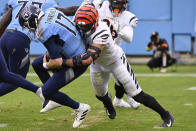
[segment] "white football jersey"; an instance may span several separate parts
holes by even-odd
[[[132,13],[128,11],[124,11],[120,14],[117,16],[114,15],[111,11],[109,7],[109,1],[103,1],[102,5],[97,9],[99,13],[99,18],[105,20],[103,19],[109,20],[110,24],[113,25],[113,30],[114,30],[118,31],[119,25],[121,29],[126,26],[129,26],[133,28],[137,26],[138,20],[138,18]],[[114,39],[116,44],[119,45],[120,45],[121,41],[121,39],[119,35],[115,36],[115,35],[114,31],[112,35]]]
[[[90,35],[90,37],[92,40],[94,44],[103,44],[105,46],[101,52],[100,57],[99,55],[98,59],[94,62],[99,64],[102,65],[109,65],[111,64],[121,57],[123,53],[122,49],[117,45],[115,43],[113,39],[112,38],[111,32],[110,29],[106,23],[101,20],[100,19],[98,26],[95,31],[95,32]]]

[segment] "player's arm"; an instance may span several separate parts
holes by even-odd
[[[151,40],[146,47],[146,51],[151,51],[153,46],[154,46],[153,42]]]
[[[10,7],[8,7],[8,10],[5,14],[4,13],[0,22],[0,38],[11,21],[12,17],[12,8]]]
[[[170,49],[169,48],[168,44],[166,40],[163,40],[160,47],[159,46],[159,50],[161,50],[162,52],[166,52]]]
[[[119,31],[118,35],[119,33],[120,36],[124,41],[129,43],[132,42],[133,36],[133,28],[130,26],[125,26]]]
[[[57,7],[57,9],[64,13],[66,16],[74,16],[76,12],[79,7],[80,6],[70,6],[72,7],[62,8]]]
[[[138,22],[138,18],[134,15],[135,16],[130,17],[129,21],[128,19],[128,24],[125,26],[121,28],[122,27],[119,27],[119,31],[118,32],[120,33],[118,33],[120,36],[124,41],[129,43],[132,42],[133,36],[133,29],[137,26]]]
[[[60,10],[62,12],[67,16],[74,16],[76,12],[80,6],[69,6],[71,7],[63,8],[57,7],[56,9]],[[90,0],[83,0],[83,3],[80,5],[89,4],[92,2]],[[97,2],[101,0],[95,0],[95,3],[98,4]]]
[[[63,61],[62,66],[77,67],[87,66],[91,64],[92,62],[98,58],[100,54],[104,47],[104,45],[98,44],[94,44],[90,45],[90,46],[85,53],[79,56],[77,56],[73,58],[67,59],[63,59]]]
[[[49,59],[47,62],[47,56],[45,53],[43,60],[43,67],[47,69],[53,69],[60,68],[62,63],[62,58],[61,57],[59,58],[53,59]]]
[[[63,59],[62,61],[61,50],[59,49],[59,45],[57,44],[60,44],[56,42],[59,41],[56,39],[59,39],[59,36],[56,36],[55,35],[51,36],[45,43],[44,41],[44,46],[46,47],[48,52],[44,55],[43,62],[43,67],[47,69],[51,69],[60,68],[62,64]],[[51,58],[46,58],[49,56]]]

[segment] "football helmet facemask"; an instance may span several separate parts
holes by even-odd
[[[76,13],[74,21],[75,21],[77,27],[81,30],[86,34],[88,35],[93,32],[94,32],[98,24],[98,12],[94,6],[89,4],[88,5],[84,5],[80,7],[78,11]]]
[[[120,14],[118,13],[121,13],[125,10],[127,6],[128,0],[109,0],[110,5],[109,6],[110,10],[117,16]]]
[[[44,13],[41,10],[41,9],[35,6],[31,5],[32,6],[27,6],[22,9],[19,15],[19,22],[22,27],[26,27],[27,28],[31,31],[35,32],[38,24],[38,19],[42,16],[43,16]]]

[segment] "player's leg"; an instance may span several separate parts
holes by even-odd
[[[30,41],[29,38],[26,38],[21,36],[14,32],[9,35],[10,38],[5,42],[7,43],[1,43],[2,51],[3,49],[3,54],[6,59],[6,60],[9,70],[10,71],[14,73],[19,74],[25,78],[28,72],[30,63],[29,52]],[[12,85],[7,83],[1,82],[0,85],[0,96],[2,96],[16,89],[17,89],[17,87],[16,85]],[[8,35],[9,34],[6,34],[4,35]],[[14,39],[13,37],[14,35]]]
[[[68,68],[64,68],[56,72],[54,72],[53,76],[48,79],[41,89],[42,94],[45,100],[51,100],[62,105],[67,106],[75,110],[76,114],[76,118],[73,124],[74,129],[75,128],[79,126],[83,121],[88,112],[89,110],[90,112],[90,107],[89,105],[80,103],[74,100],[67,95],[63,93],[58,91],[58,90],[74,80],[75,79],[77,78],[86,71],[87,67],[83,67],[85,68],[76,69]]]
[[[130,108],[131,107],[128,103],[123,100],[123,97],[125,93],[124,87],[123,87],[118,83],[115,81],[115,86],[114,84],[115,92],[115,96],[113,101],[113,105],[117,107],[121,107]]]
[[[167,58],[167,54],[163,52],[162,55],[161,59],[162,61],[161,60],[162,65],[160,71],[162,73],[168,72],[167,71],[167,60],[168,62]]]
[[[134,73],[130,65],[128,69],[125,65],[129,64],[128,63],[126,59],[127,58],[122,58],[126,61],[124,64],[123,61],[121,61],[116,62],[116,64],[119,64],[116,69],[112,71],[114,71],[114,76],[122,83],[124,87],[126,92],[127,92],[127,95],[133,97],[137,102],[141,103],[147,107],[148,107],[155,111],[160,115],[164,122],[162,125],[163,127],[168,126],[172,126],[174,119],[169,113],[169,112],[164,109],[156,100],[155,98],[143,92],[139,85],[137,81]]]
[[[5,44],[13,44],[13,39],[17,39],[19,41],[23,38],[23,34],[19,33],[21,32],[14,31],[14,33],[9,31],[6,31],[2,37],[1,36],[0,43],[1,47],[0,52],[0,70],[1,74],[0,75],[0,81],[15,85],[15,87],[18,87],[19,86],[25,89],[29,90],[33,92],[36,92],[37,88],[37,86],[36,86],[30,82],[25,80],[24,78],[19,75],[17,75],[13,73],[9,72],[4,56],[2,52],[2,47],[3,49],[5,46]],[[15,52],[15,51],[14,47],[11,54]],[[7,51],[8,50],[3,50],[3,51]],[[25,41],[28,42],[28,41],[29,40]],[[15,35],[18,34],[20,35]],[[18,36],[20,37],[15,37]],[[8,55],[7,56],[8,58]]]
[[[2,37],[2,39],[0,43],[1,49],[2,47],[3,54],[8,66],[9,70],[10,71],[14,73],[19,74],[25,78],[29,68],[30,63],[29,54],[30,39],[26,36],[20,35],[17,31],[9,32],[11,31],[6,31]],[[16,89],[17,89],[17,87],[16,85],[12,85],[8,83],[1,82],[0,85],[0,96],[2,96]]]
[[[116,112],[113,106],[111,96],[108,92],[108,82],[110,77],[110,73],[105,72],[101,72],[101,70],[99,66],[95,64],[91,64],[90,67],[90,76],[91,80],[96,96],[98,100],[102,101],[102,103],[103,103],[109,118],[111,119],[115,119],[116,116]]]
[[[35,93],[39,87],[38,87],[30,82],[26,80],[21,76],[11,72],[10,73],[8,69],[1,50],[0,48],[0,72],[1,72],[0,77],[0,81],[9,83],[17,86],[26,89]]]
[[[125,92],[123,85],[117,80],[115,78],[115,85],[116,95],[113,101],[113,105],[119,107],[124,107],[129,108],[138,109],[140,105],[141,104],[137,102],[131,97],[126,95],[128,102],[128,103],[123,100],[123,96]]]

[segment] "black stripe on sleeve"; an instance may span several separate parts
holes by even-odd
[[[92,39],[93,41],[95,38],[95,37],[104,32],[108,30],[102,30],[96,34]]]

